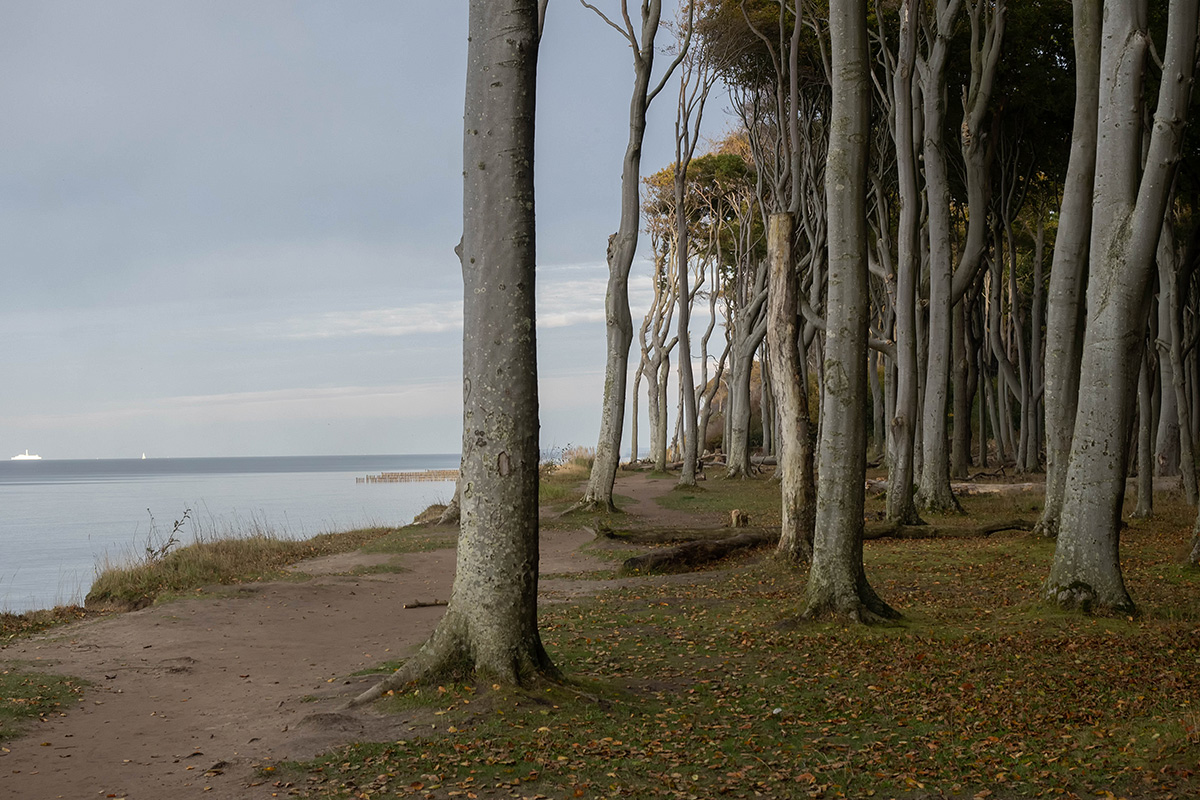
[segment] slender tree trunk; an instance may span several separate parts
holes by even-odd
[[[943,136],[945,109],[944,70],[949,40],[960,3],[955,0],[938,0],[935,18],[928,27],[933,36],[929,53],[921,65],[924,140],[922,150],[925,167],[929,249],[929,312],[926,326],[927,348],[921,431],[922,451],[917,503],[929,511],[960,510],[949,485],[946,421],[950,360],[950,315],[952,286],[950,193]]]
[[[455,580],[445,615],[419,652],[386,680],[359,698],[362,703],[415,679],[431,678],[465,666],[490,680],[517,685],[556,671],[541,642],[537,624],[539,431],[535,320],[534,112],[538,45],[542,7],[536,0],[471,0],[464,133],[464,231],[459,250],[464,282],[464,396],[461,517]]]
[[[1184,492],[1187,503],[1197,505],[1197,480],[1189,401],[1187,396],[1185,370],[1182,357],[1183,333],[1181,321],[1182,314],[1179,293],[1179,268],[1177,255],[1174,251],[1173,236],[1163,235],[1168,242],[1168,253],[1162,253],[1163,245],[1160,241],[1159,263],[1160,305],[1167,309],[1164,331],[1167,337],[1166,352],[1171,370],[1172,384],[1169,390],[1173,392],[1179,420],[1178,429],[1180,449],[1180,462]],[[1164,220],[1164,232],[1173,223]]]
[[[686,164],[680,168],[685,174],[678,180],[676,190],[677,214],[676,246],[678,254],[678,329],[677,334],[679,350],[678,366],[679,372],[679,389],[681,394],[682,464],[679,485],[695,486],[699,451],[697,444],[697,398],[691,357],[690,316],[693,295],[689,288],[688,250],[689,246],[689,234],[685,210],[684,185],[686,178]]]
[[[628,294],[629,276],[637,248],[640,226],[640,168],[647,110],[655,94],[650,87],[654,56],[654,44],[661,16],[661,0],[646,0],[642,5],[642,29],[640,43],[627,23],[626,35],[630,40],[634,55],[634,87],[630,103],[629,136],[622,168],[621,209],[618,231],[610,237],[607,252],[609,275],[606,294],[606,359],[600,430],[592,469],[581,505],[615,511],[612,494],[620,458],[624,422],[629,354],[633,338],[633,327]]]
[[[866,8],[865,0],[831,0],[830,29],[832,64],[832,109],[826,171],[829,256],[829,284],[827,298],[826,362],[819,458],[816,531],[804,615],[809,618],[831,615],[866,622],[900,616],[878,597],[867,580],[862,558],[866,452],[865,428],[861,417],[866,400],[866,368],[869,287],[866,246],[867,231],[865,207],[869,134],[870,96]]]
[[[868,382],[871,399],[872,421],[872,431],[871,446],[869,460],[873,462],[886,460],[888,451],[886,431],[887,427],[886,421],[889,417],[880,372],[881,367],[884,357],[873,350],[868,357]]]
[[[1153,493],[1154,459],[1152,442],[1153,436],[1153,411],[1150,366],[1151,354],[1148,349],[1143,354],[1138,381],[1137,471],[1137,501],[1135,509],[1132,513],[1133,518],[1148,519],[1153,515]]]
[[[782,487],[781,534],[777,550],[779,556],[792,563],[806,563],[811,561],[815,519],[815,487],[813,483],[813,451],[811,439],[807,392],[803,384],[799,346],[797,283],[791,245],[795,218],[789,212],[770,216],[768,235],[771,254],[767,338],[773,356],[780,411],[781,447],[779,462]]]
[[[1077,406],[1085,311],[1083,297],[1092,224],[1092,203],[1096,160],[1102,0],[1073,0],[1076,71],[1076,96],[1070,158],[1059,216],[1059,226],[1053,254],[1047,305],[1045,368],[1046,488],[1045,504],[1036,531],[1046,537],[1058,535],[1069,455]]]
[[[1080,378],[1080,393],[1059,534],[1052,568],[1044,588],[1045,596],[1063,607],[1131,612],[1135,607],[1125,587],[1119,560],[1120,515],[1128,456],[1125,440],[1130,426],[1138,348],[1143,345],[1153,260],[1181,147],[1194,67],[1197,32],[1197,0],[1171,0],[1162,74],[1171,78],[1161,82],[1150,145],[1144,152],[1141,141],[1143,75],[1149,47],[1146,2],[1108,2],[1105,6],[1102,39],[1097,158],[1087,321]]]
[[[952,478],[965,479],[969,471],[972,426],[971,421],[971,412],[974,399],[970,384],[970,365],[973,361],[973,354],[968,351],[966,316],[967,312],[965,299],[953,308],[952,344],[954,361],[953,378],[953,421],[950,469]]]
[[[914,114],[913,71],[915,62],[919,7],[911,0],[904,0],[901,9],[900,44],[894,89],[895,127],[900,204],[899,217],[895,330],[896,352],[896,400],[890,428],[888,487],[886,513],[889,520],[911,525],[919,520],[913,497],[915,433],[918,417],[917,330],[916,305],[920,239],[919,230],[920,197],[917,179],[914,133]]]

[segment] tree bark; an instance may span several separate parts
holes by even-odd
[[[1192,505],[1196,505],[1198,491],[1190,408],[1185,382],[1185,369],[1182,356],[1183,338],[1182,313],[1180,299],[1179,260],[1174,250],[1174,237],[1169,231],[1174,223],[1168,218],[1164,223],[1163,240],[1160,244],[1159,273],[1160,305],[1166,309],[1165,332],[1167,339],[1165,349],[1171,369],[1171,386],[1163,390],[1173,392],[1179,420],[1178,428],[1180,455],[1180,462],[1185,500]]]
[[[1120,509],[1124,493],[1128,453],[1127,442],[1139,349],[1143,345],[1154,256],[1180,152],[1194,68],[1197,33],[1197,0],[1172,0],[1157,109],[1148,149],[1141,147],[1143,78],[1149,46],[1146,2],[1106,2],[1102,37],[1097,154],[1088,308],[1080,381],[1080,393],[1059,534],[1053,565],[1043,591],[1048,599],[1066,608],[1101,609],[1130,613],[1135,607],[1124,585],[1119,558]]]
[[[459,250],[464,282],[464,391],[461,514],[455,581],[445,615],[422,648],[393,675],[357,700],[364,703],[389,689],[423,677],[429,679],[464,667],[490,680],[517,685],[556,671],[542,644],[537,625],[539,436],[535,319],[534,113],[541,6],[536,0],[471,0],[464,130],[464,231]]]
[[[799,346],[797,283],[791,245],[795,218],[789,212],[770,215],[767,247],[771,254],[767,337],[773,360],[777,388],[781,434],[781,451],[779,461],[782,487],[781,532],[777,552],[785,560],[797,564],[810,562],[815,521],[815,487],[813,483],[813,456],[807,388],[803,385]]]
[[[866,622],[897,618],[899,614],[878,597],[868,582],[863,563],[863,513],[865,493],[866,438],[861,416],[866,402],[866,365],[869,298],[865,211],[870,111],[869,59],[865,0],[832,0],[830,7],[830,32],[832,67],[832,108],[826,170],[829,258],[825,373],[819,458],[816,532],[803,617],[833,616]]]
[[[629,136],[622,168],[621,209],[618,231],[610,237],[607,252],[609,275],[606,294],[606,365],[600,429],[593,465],[581,505],[615,511],[612,492],[619,463],[624,421],[629,353],[633,338],[633,325],[629,306],[628,281],[637,247],[640,227],[640,166],[648,107],[659,89],[650,88],[655,50],[654,44],[661,18],[661,0],[646,0],[642,4],[640,42],[625,14],[626,29],[617,28],[630,41],[634,57],[634,87],[630,103]]]
[[[1154,459],[1152,443],[1153,414],[1150,366],[1151,352],[1147,349],[1143,354],[1138,380],[1137,470],[1137,504],[1131,516],[1135,518],[1148,519],[1153,515],[1153,493]]]
[[[1046,537],[1055,537],[1058,533],[1078,397],[1085,308],[1082,302],[1088,261],[1088,247],[1091,235],[1093,189],[1096,159],[1102,0],[1073,0],[1076,71],[1076,96],[1070,156],[1059,217],[1059,225],[1052,261],[1047,307],[1045,367],[1046,497],[1037,532]]]
[[[952,288],[950,194],[943,135],[944,122],[945,68],[950,39],[961,0],[938,0],[933,17],[926,25],[928,52],[918,62],[923,103],[923,131],[922,154],[925,166],[929,260],[929,315],[927,323],[927,350],[921,430],[921,467],[917,501],[921,507],[931,511],[960,510],[949,488],[948,453],[946,431],[947,392],[950,355],[949,314]]]
[[[896,357],[896,399],[889,432],[886,514],[889,520],[910,525],[919,521],[914,500],[914,451],[918,404],[918,389],[916,305],[920,239],[919,232],[921,203],[917,179],[914,122],[913,70],[915,66],[919,5],[910,0],[905,0],[901,6],[900,40],[894,89],[895,129],[900,210],[899,214],[895,325]]]

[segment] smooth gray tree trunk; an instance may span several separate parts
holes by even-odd
[[[945,66],[951,37],[961,0],[938,0],[931,19],[926,21],[927,52],[917,61],[921,82],[923,139],[922,152],[925,168],[925,192],[927,203],[928,268],[929,272],[928,319],[926,323],[927,350],[922,409],[920,482],[916,500],[921,507],[934,511],[957,510],[958,506],[949,487],[947,438],[945,434],[950,353],[950,311],[952,286],[950,190],[943,136],[945,109]]]
[[[866,0],[832,0],[830,7],[830,33],[832,68],[832,108],[826,169],[829,257],[825,373],[819,453],[817,510],[812,562],[806,592],[805,618],[833,616],[864,622],[896,618],[900,615],[878,597],[867,580],[863,563],[863,514],[865,494],[866,438],[862,415],[867,400],[866,361],[868,343],[869,279],[866,245],[867,233],[865,205],[869,150],[870,92]]]
[[[916,101],[913,90],[913,71],[915,67],[919,5],[912,0],[904,0],[900,8],[900,44],[897,60],[893,102],[895,113],[894,136],[898,174],[899,215],[895,302],[896,382],[895,408],[889,427],[888,464],[887,519],[905,524],[912,524],[919,521],[914,500],[914,450],[918,408],[917,337],[916,306],[920,240],[919,232],[921,203],[917,178],[914,114]]]
[[[926,114],[926,164],[929,188],[931,253],[929,307],[929,340],[923,425],[923,457],[917,497],[919,506],[932,512],[962,511],[950,488],[948,420],[947,416],[951,355],[952,307],[974,282],[986,247],[988,210],[990,202],[990,149],[984,144],[984,124],[998,63],[1005,24],[1006,0],[965,0],[969,12],[971,36],[971,69],[969,86],[963,89],[964,119],[961,128],[960,146],[967,180],[968,210],[967,234],[956,270],[951,267],[949,247],[949,196],[944,173],[944,157],[939,156],[943,173],[938,179],[939,191],[935,201],[929,151],[931,117]],[[933,208],[945,202],[945,208]]]
[[[1092,225],[1092,205],[1096,158],[1102,0],[1074,0],[1073,6],[1076,71],[1076,93],[1071,149],[1059,216],[1059,226],[1053,254],[1047,303],[1044,404],[1045,408],[1046,491],[1043,511],[1035,531],[1049,538],[1058,534],[1070,447],[1073,434],[1079,387],[1079,374],[1085,318],[1083,298]]]
[[[641,37],[633,28],[627,10],[627,0],[621,0],[623,26],[615,24],[591,4],[583,2],[630,42],[634,63],[634,86],[630,103],[629,136],[622,167],[621,210],[618,231],[610,237],[607,250],[609,275],[606,293],[606,360],[600,431],[589,481],[580,505],[615,511],[612,494],[620,458],[625,412],[629,353],[633,338],[633,327],[629,304],[629,276],[637,248],[640,226],[640,167],[648,107],[663,85],[651,88],[656,38],[661,19],[661,0],[645,0],[641,5]],[[678,61],[678,57],[662,80],[666,80]]]
[[[1186,386],[1185,368],[1182,355],[1183,343],[1182,311],[1179,296],[1179,259],[1174,247],[1173,221],[1169,218],[1164,221],[1164,231],[1159,247],[1159,264],[1160,308],[1166,308],[1164,324],[1160,326],[1160,332],[1166,335],[1167,340],[1164,347],[1166,359],[1170,366],[1171,385],[1163,388],[1164,393],[1173,392],[1178,418],[1177,432],[1179,437],[1180,468],[1185,498],[1189,504],[1196,505],[1198,497],[1197,480],[1189,401]]]
[[[1148,519],[1153,515],[1153,493],[1154,459],[1152,442],[1153,436],[1153,393],[1151,387],[1150,365],[1151,353],[1147,350],[1143,355],[1138,378],[1138,392],[1137,399],[1138,415],[1137,438],[1137,499],[1136,506],[1131,515],[1133,518]]]
[[[773,355],[773,368],[777,377],[781,451],[779,461],[781,480],[781,534],[776,553],[791,563],[797,564],[810,562],[815,518],[815,487],[813,483],[813,454],[807,393],[802,376],[799,342],[797,283],[791,245],[795,218],[789,213],[771,214],[768,231],[771,255],[767,336],[769,348]]]
[[[1142,146],[1143,79],[1150,46],[1146,2],[1108,1],[1104,9],[1098,118],[1098,140],[1088,301],[1088,324],[1085,332],[1078,404],[1059,534],[1052,568],[1043,590],[1045,597],[1063,607],[1133,612],[1134,606],[1124,584],[1119,557],[1120,519],[1128,457],[1126,442],[1131,420],[1139,349],[1143,344],[1155,251],[1181,149],[1194,67],[1197,36],[1197,0],[1172,0],[1158,101],[1148,149]]]
[[[415,679],[432,679],[464,668],[488,680],[517,685],[556,671],[542,644],[537,624],[539,431],[535,305],[534,131],[537,58],[543,8],[536,0],[471,0],[464,127],[464,229],[459,251],[464,283],[464,352],[461,520],[455,578],[445,615],[417,654],[386,680],[357,699],[362,703]]]

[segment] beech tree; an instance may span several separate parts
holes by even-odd
[[[972,284],[984,258],[988,229],[990,151],[985,146],[984,118],[987,113],[1003,38],[1006,0],[965,0],[970,24],[970,79],[962,98],[964,116],[960,137],[968,190],[968,228],[957,268],[951,266],[949,189],[941,143],[942,131],[940,90],[933,79],[923,79],[922,90],[926,108],[924,153],[926,164],[930,240],[928,350],[922,438],[922,466],[918,491],[918,503],[929,511],[961,510],[950,488],[948,423],[947,418],[951,354],[952,308]],[[946,23],[939,9],[938,36],[942,36]]]
[[[1059,532],[1052,569],[1043,589],[1046,598],[1064,607],[1132,612],[1135,608],[1124,584],[1119,557],[1120,514],[1128,462],[1127,440],[1146,327],[1155,254],[1181,150],[1195,62],[1198,0],[1171,1],[1154,124],[1147,143],[1143,138],[1144,78],[1151,46],[1148,24],[1148,3],[1108,0],[1103,11],[1097,115],[1097,148],[1087,307],[1078,403]]]
[[[612,496],[623,435],[629,354],[634,334],[628,294],[629,276],[637,248],[640,226],[640,165],[648,109],[686,53],[691,37],[691,12],[689,3],[689,22],[681,49],[657,84],[651,87],[655,50],[655,41],[661,24],[662,0],[642,0],[640,14],[640,30],[635,29],[626,0],[620,2],[621,15],[619,25],[586,0],[580,0],[581,4],[595,13],[629,42],[633,54],[634,86],[630,104],[629,135],[622,171],[620,224],[617,232],[610,237],[607,252],[609,275],[606,293],[606,360],[600,431],[592,468],[581,506],[594,506],[616,511]]]
[[[863,566],[863,513],[865,494],[866,434],[861,415],[867,401],[868,285],[865,206],[870,116],[870,88],[865,0],[830,0],[830,50],[832,58],[832,108],[826,172],[829,256],[825,377],[820,438],[815,538],[803,616],[837,615],[861,621],[896,618],[900,615],[873,592]]]
[[[461,519],[455,579],[445,615],[418,653],[389,677],[354,701],[361,704],[409,682],[466,667],[491,679],[516,685],[556,671],[542,644],[537,626],[539,430],[535,322],[534,122],[537,56],[546,0],[471,0],[464,128],[464,231],[458,250],[464,281],[464,353]]]

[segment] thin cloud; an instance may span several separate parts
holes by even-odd
[[[383,308],[327,312],[289,317],[280,323],[259,326],[260,336],[300,340],[358,337],[394,337],[432,335],[462,331],[463,303],[459,300]],[[581,264],[540,268],[537,292],[537,324],[540,329],[556,329],[585,324],[604,323],[608,272],[603,265]],[[634,309],[648,305],[651,290],[649,277],[635,276],[631,281],[631,301]]]
[[[5,426],[32,429],[57,429],[87,425],[105,425],[133,419],[164,417],[174,421],[187,420],[255,421],[290,419],[337,419],[373,417],[413,418],[444,413],[461,401],[461,384],[455,380],[400,385],[376,386],[306,387],[274,390],[165,397],[127,405],[62,414],[36,414],[16,416],[1,420]]]
[[[306,317],[292,317],[272,330],[275,335],[290,339],[320,339],[362,336],[381,336],[388,337],[444,333],[462,330],[463,301],[452,301],[441,303],[425,303],[402,307],[342,312],[328,312]]]

